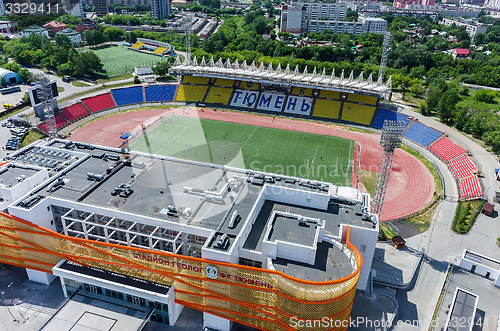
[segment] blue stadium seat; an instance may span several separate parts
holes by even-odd
[[[173,101],[174,99],[175,93],[177,85],[150,85],[145,89],[146,97],[146,102],[152,102]]]
[[[131,104],[142,103],[143,99],[142,86],[134,86],[136,87],[127,88],[112,90],[115,100],[118,106],[128,105]]]
[[[438,138],[442,133],[436,130],[417,122],[413,122],[411,126],[408,128],[404,134],[405,137],[414,142],[426,147],[432,142]]]
[[[406,123],[406,126],[409,122],[408,117],[409,116],[402,114],[396,112],[383,109],[379,109],[373,122],[372,126],[377,128],[382,129],[385,120],[395,120],[402,121]]]

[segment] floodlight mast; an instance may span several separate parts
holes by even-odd
[[[186,57],[185,62],[189,65],[190,65],[191,57],[191,40],[192,26],[193,14],[191,13],[186,13],[186,15],[184,18],[185,29],[186,39]]]
[[[45,120],[47,124],[47,128],[49,136],[49,140],[57,138],[57,127],[55,119],[54,110],[52,104],[53,95],[51,83],[48,77],[44,73],[37,76],[39,84],[39,88],[37,89],[39,92],[39,96],[44,106],[44,110]]]
[[[387,186],[392,165],[395,149],[400,146],[402,139],[402,133],[406,125],[403,121],[393,121],[385,120],[380,141],[380,144],[384,150],[381,160],[377,181],[376,189],[372,204],[372,213],[376,214],[380,216],[387,188]]]
[[[392,32],[388,31],[386,31],[385,35],[384,33],[383,46],[381,60],[381,64],[380,64],[377,82],[377,85],[382,85],[384,81],[384,77],[385,71],[387,65],[387,61],[390,50],[390,48],[392,40]]]

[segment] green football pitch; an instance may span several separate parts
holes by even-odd
[[[354,147],[354,141],[337,137],[262,127],[181,116],[171,116],[165,118],[136,138],[128,146],[132,150],[161,155],[204,162],[219,164],[280,174],[325,181],[344,186],[350,186],[352,171]]]
[[[107,47],[99,48],[93,50],[101,60],[103,67],[107,72],[108,77],[133,72],[135,67],[141,66],[152,65],[157,62],[162,61],[162,57],[131,50],[124,46],[111,46]]]

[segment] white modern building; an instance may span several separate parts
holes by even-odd
[[[289,300],[290,293],[282,298],[278,294],[284,291],[307,298],[316,295],[312,287],[318,281],[318,304],[349,312],[353,300],[340,300],[348,293],[354,297],[355,288],[365,290],[369,284],[369,276],[379,230],[378,217],[370,213],[370,196],[354,188],[337,186],[329,183],[160,156],[60,140],[48,142],[37,142],[9,156],[9,164],[0,168],[0,192],[10,214],[62,235],[63,239],[51,234],[54,244],[44,242],[37,245],[51,245],[64,254],[78,254],[78,249],[69,249],[74,240],[88,246],[94,242],[114,246],[108,254],[128,254],[121,263],[140,263],[149,268],[179,268],[179,280],[167,285],[149,280],[140,281],[140,272],[133,277],[122,274],[124,267],[113,272],[101,267],[106,255],[90,250],[81,255],[83,263],[62,258],[49,273],[27,268],[28,276],[33,281],[49,283],[58,276],[66,296],[78,292],[112,302],[139,307],[150,307],[154,321],[174,326],[183,309],[183,298],[198,297],[190,293],[184,280],[213,293],[226,293],[230,298],[266,305],[268,299]],[[204,327],[230,331],[233,320],[240,321],[239,315],[226,318],[204,311]],[[204,298],[202,305],[211,312],[221,304]],[[227,312],[243,305],[219,301]],[[200,269],[198,257],[214,264]],[[241,295],[243,286],[253,287],[248,297]],[[299,309],[296,304],[280,307],[285,311]],[[91,255],[96,266],[88,267],[87,255]],[[28,250],[31,263],[37,258]],[[334,296],[333,304],[325,295]],[[168,121],[157,124],[168,126]],[[183,256],[185,263],[177,262]],[[272,289],[279,293],[262,291]],[[251,275],[261,275],[260,280]]]
[[[70,29],[65,29],[55,34],[58,35],[66,35],[70,40],[73,45],[79,46],[82,42],[81,34],[78,32],[74,30]]]

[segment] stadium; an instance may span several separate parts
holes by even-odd
[[[70,296],[79,291],[114,302],[126,302],[142,310],[151,320],[173,326],[186,306],[202,311],[204,327],[228,331],[236,323],[266,330],[293,329],[291,319],[306,321],[326,319],[331,323],[314,328],[346,330],[356,290],[365,291],[370,284],[370,271],[379,229],[379,216],[370,212],[370,195],[363,191],[357,172],[370,167],[377,172],[381,154],[377,134],[343,130],[330,125],[337,122],[378,133],[386,120],[403,121],[405,143],[430,151],[447,164],[455,178],[461,199],[472,199],[482,195],[478,172],[467,152],[440,132],[396,111],[381,99],[389,99],[390,86],[378,85],[369,78],[320,73],[268,67],[202,59],[199,66],[195,58],[192,63],[175,63],[170,72],[180,78],[176,84],[144,85],[114,89],[63,105],[54,119],[61,134],[72,132],[70,140],[39,141],[11,154],[0,171],[2,205],[9,212],[0,216],[0,261],[26,268],[30,280],[49,283],[58,275],[66,295]],[[433,198],[434,183],[424,166],[407,153],[397,150],[394,161],[394,171],[400,181],[391,182],[381,219],[388,220],[420,210]],[[42,122],[38,129],[48,132],[47,123]],[[317,172],[312,169],[332,169],[335,164],[335,171]],[[77,130],[73,130],[94,119],[98,119]],[[151,106],[142,110],[127,112],[145,106]]]

